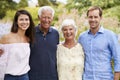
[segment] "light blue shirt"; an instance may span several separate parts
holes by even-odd
[[[119,45],[118,40],[116,34],[109,30],[105,29],[102,27],[101,26],[99,30],[94,36],[90,31],[90,30],[87,31],[82,33],[79,38],[78,41],[83,47],[85,54],[85,65],[83,77],[83,80],[113,80],[113,75],[111,63],[111,60],[114,59],[114,71],[116,72],[120,72],[120,43]]]

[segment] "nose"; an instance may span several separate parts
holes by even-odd
[[[46,16],[45,21],[49,21],[49,17],[48,19]]]
[[[94,17],[90,19],[93,21],[96,19]]]
[[[26,21],[24,18],[23,23],[27,23],[27,19]]]
[[[70,33],[70,30],[67,30],[67,33]]]

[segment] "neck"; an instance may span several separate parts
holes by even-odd
[[[14,36],[16,41],[19,42],[29,42],[29,39],[26,37],[25,32],[25,31],[18,30],[17,34],[16,32]]]
[[[74,40],[65,40],[65,43],[63,44],[71,45],[76,43],[76,41]]]
[[[91,33],[95,35],[98,31],[100,27],[99,25],[99,27],[90,29]]]
[[[19,34],[17,35],[21,37],[25,36],[25,31],[18,30],[17,34]]]
[[[50,30],[42,27],[40,27],[40,28],[40,29],[44,34],[45,36],[48,32]]]
[[[63,45],[68,48],[69,48],[69,49],[73,47],[78,43],[74,40],[65,40],[65,41]]]

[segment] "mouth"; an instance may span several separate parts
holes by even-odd
[[[95,24],[97,22],[90,22],[91,24]]]
[[[23,28],[26,28],[30,25],[25,24],[27,25],[24,24],[20,26]]]
[[[93,26],[97,23],[95,22],[91,22],[90,25]]]
[[[47,22],[45,22],[44,25],[49,25],[49,23]]]
[[[69,37],[73,35],[72,34],[68,34],[65,36]]]

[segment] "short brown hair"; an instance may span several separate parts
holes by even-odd
[[[87,12],[87,17],[89,13],[89,11],[98,10],[99,10],[99,15],[101,18],[102,14],[102,9],[100,7],[96,6],[93,6],[89,8]]]

